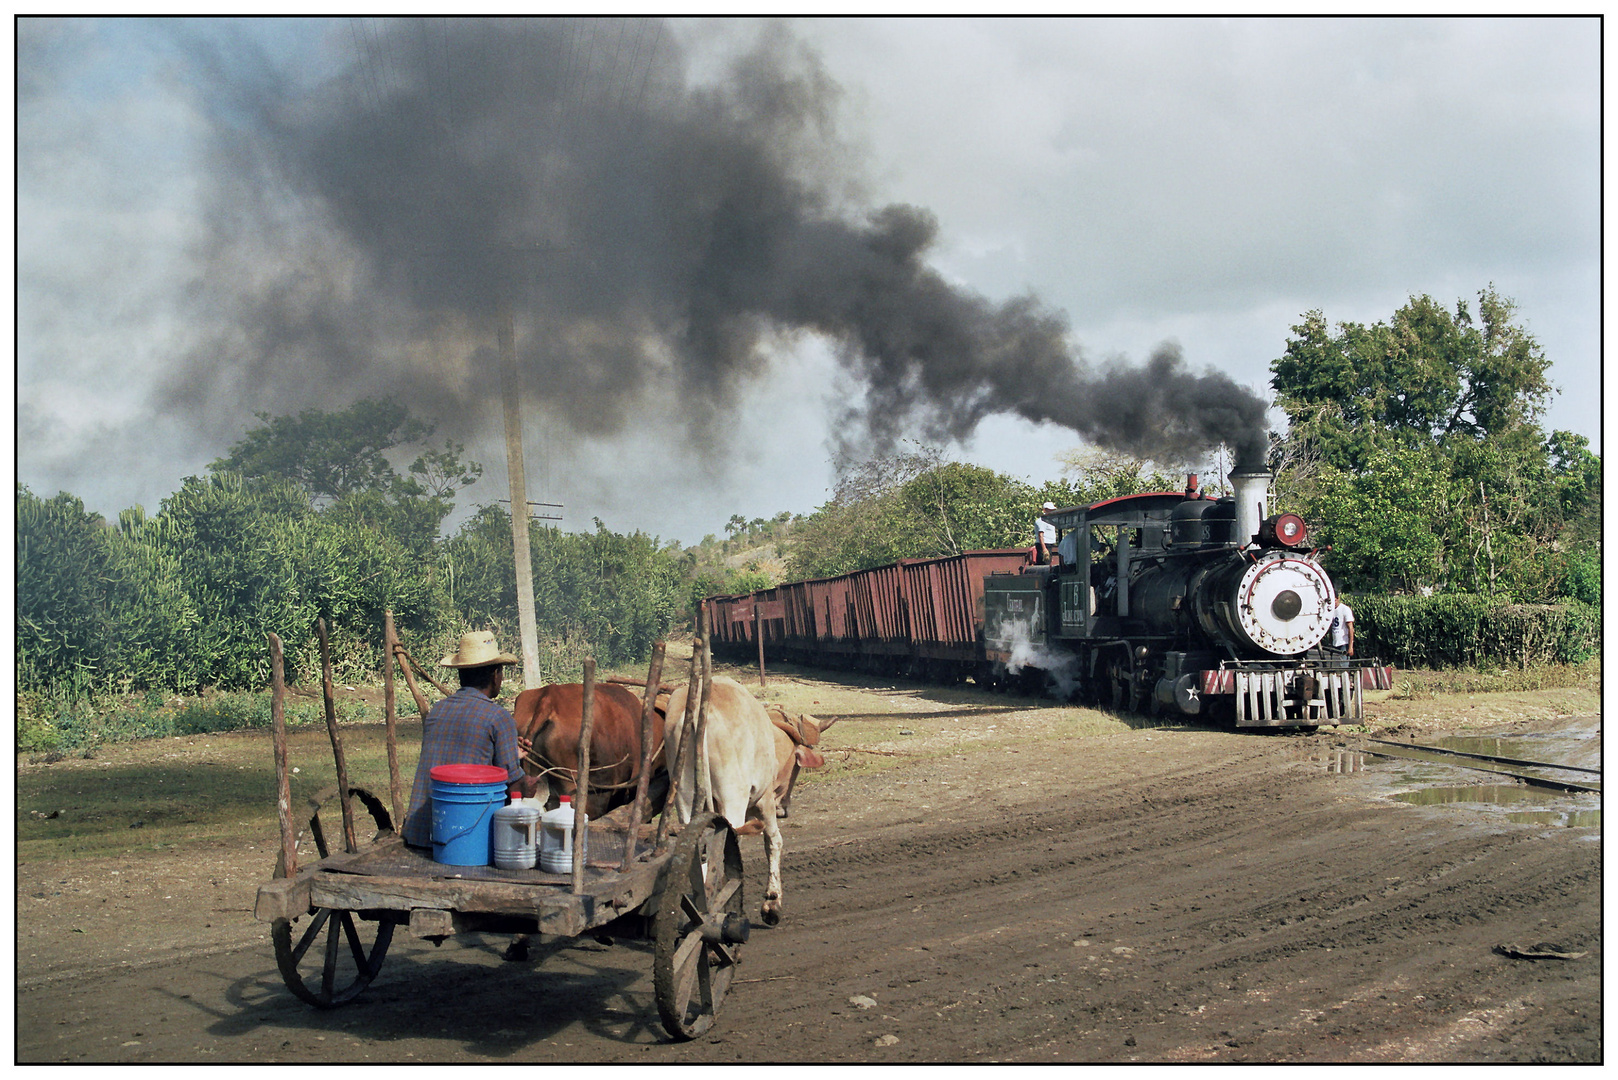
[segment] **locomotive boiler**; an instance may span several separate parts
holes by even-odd
[[[1045,514],[1060,534],[1054,565],[1025,567],[1021,573],[992,575],[984,582],[984,654],[1000,678],[1048,680],[1070,696],[1143,712],[1214,713],[1232,718],[1237,726],[1315,726],[1360,720],[1364,687],[1385,687],[1392,673],[1375,660],[1352,659],[1323,646],[1338,602],[1334,584],[1309,544],[1308,528],[1296,514],[1268,514],[1268,473],[1239,469],[1230,476],[1234,495],[1215,499],[1202,494],[1193,475],[1185,491],[1138,494]]]

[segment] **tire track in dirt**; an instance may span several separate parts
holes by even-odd
[[[184,950],[190,932],[168,912],[146,916],[153,963],[101,971],[61,957],[48,960],[55,979],[18,985],[19,1060],[218,1060],[695,1063],[699,1062],[1600,1061],[1600,846],[1588,830],[1485,826],[1466,814],[1386,802],[1363,774],[1329,774],[1309,760],[1335,736],[1275,737],[1183,728],[1068,741],[1049,737],[915,757],[885,771],[804,785],[785,824],[786,921],[754,933],[714,1033],[688,1044],[663,1042],[652,997],[648,946],[547,942],[542,963],[501,964],[502,937],[471,935],[433,946],[398,940],[382,974],[358,1003],[326,1014],[307,1009],[283,990],[259,924],[217,926],[245,948]],[[1589,952],[1585,960],[1534,964],[1492,953],[1499,942],[1542,940]],[[213,883],[268,873],[234,851],[197,882],[196,900],[218,907]],[[124,1003],[86,1043],[71,1028],[109,998]],[[761,897],[761,842],[743,841],[750,906]],[[95,956],[119,956],[118,937],[108,933]]]

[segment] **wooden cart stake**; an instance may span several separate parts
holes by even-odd
[[[660,817],[655,850],[660,856],[663,852],[672,818],[678,818],[680,785],[695,737],[695,715],[700,693],[701,674],[700,652],[694,641],[690,673],[687,685],[687,695],[683,717],[678,729],[675,766],[670,778],[670,787],[663,813]]]
[[[424,695],[417,686],[412,670],[412,666],[404,647],[395,641],[389,654],[390,659],[397,662],[404,676],[407,687],[413,698],[420,714],[424,719],[429,710],[429,706]]]
[[[641,730],[642,751],[640,769],[625,847],[625,852],[619,872],[628,872],[635,858],[640,825],[646,807],[650,774],[653,768],[654,748],[657,741],[654,732],[655,705],[666,645],[662,640],[654,644],[647,679],[643,689],[643,708]]]
[[[349,853],[358,852],[357,840],[346,769],[346,761],[336,722],[334,691],[328,632],[324,618],[316,620],[320,645],[322,665],[322,682],[325,716],[335,758],[346,849]]]
[[[590,766],[590,748],[593,723],[595,671],[596,667],[594,659],[586,659],[583,665],[582,714],[578,750],[578,771],[576,777],[574,800],[574,832],[572,856],[572,890],[575,895],[582,894],[583,888]]]
[[[424,719],[430,708],[424,695],[416,685],[414,673],[418,673],[425,679],[444,697],[449,697],[452,693],[441,685],[417,663],[404,646],[396,640],[393,648],[405,677],[408,686],[416,702],[419,711]]]
[[[396,693],[394,673],[393,649],[397,639],[392,611],[386,611],[384,621],[384,660],[383,664],[385,719],[391,802],[394,816],[394,828],[402,833],[404,821],[405,805],[401,799],[402,785],[398,761],[396,734]]]
[[[713,800],[710,784],[708,751],[705,739],[712,679],[709,618],[707,605],[703,604],[699,614],[697,651],[701,658],[702,685],[695,729],[696,763],[696,796],[693,803],[694,813],[713,812]]]
[[[285,689],[283,647],[281,639],[275,633],[268,633],[271,654],[272,700],[271,704],[273,739],[278,788],[277,807],[285,877],[294,877],[297,872],[295,827],[291,816],[290,783],[284,704]]]

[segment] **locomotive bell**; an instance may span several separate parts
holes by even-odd
[[[1239,466],[1227,476],[1234,491],[1236,510],[1236,541],[1239,547],[1245,547],[1254,542],[1267,515],[1267,502],[1268,490],[1272,475],[1265,470]]]

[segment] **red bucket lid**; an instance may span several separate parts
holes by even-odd
[[[473,764],[448,764],[430,768],[430,776],[432,780],[448,783],[473,784],[505,784],[508,779],[508,771],[497,766]]]

